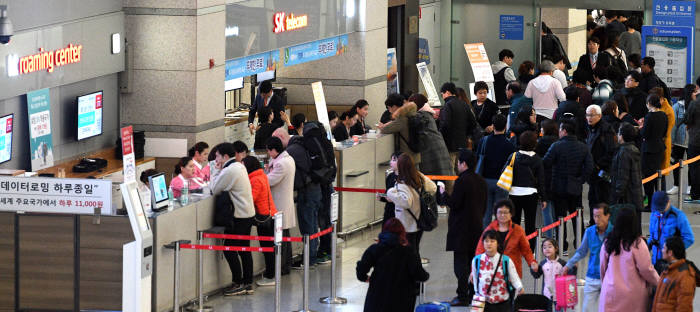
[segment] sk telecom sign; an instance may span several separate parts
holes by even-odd
[[[308,25],[308,16],[305,14],[296,16],[291,12],[288,16],[286,12],[278,12],[273,15],[273,32],[277,34],[282,32],[295,30],[307,27]]]
[[[76,45],[70,44],[65,48],[50,51],[46,51],[42,48],[40,48],[38,53],[22,57],[11,55],[7,57],[8,76],[11,77],[43,70],[45,70],[50,73],[57,67],[80,62],[82,58],[82,45]]]

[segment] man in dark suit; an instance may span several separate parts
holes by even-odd
[[[264,81],[260,83],[259,89],[259,93],[257,94],[254,102],[250,109],[248,120],[249,124],[249,128],[252,134],[255,128],[254,121],[257,111],[261,108],[266,106],[270,107],[274,115],[273,119],[271,123],[277,128],[283,126],[285,123],[282,118],[282,114],[285,110],[285,104],[280,96],[274,94],[272,85],[270,81]]]
[[[593,69],[598,66],[609,67],[611,63],[611,59],[609,55],[600,51],[599,52],[600,45],[600,41],[597,37],[593,36],[588,39],[587,44],[588,53],[581,56],[579,59],[578,67],[575,73],[579,73],[589,86],[595,83],[593,76]]]
[[[482,177],[475,173],[476,157],[474,153],[467,149],[462,149],[459,155],[458,162],[459,178],[455,181],[454,190],[448,200],[450,211],[448,219],[448,230],[446,244],[446,250],[454,252],[454,273],[458,280],[457,296],[451,302],[451,306],[466,306],[470,303],[474,293],[473,288],[468,286],[468,278],[471,272],[470,264],[474,255],[482,230],[481,222],[486,206],[486,195],[487,187],[486,182]]]

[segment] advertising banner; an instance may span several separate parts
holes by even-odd
[[[323,82],[319,81],[311,84],[315,105],[316,110],[319,122],[324,125],[325,128],[330,140],[334,141],[331,130],[327,111],[328,113],[322,83]]]
[[[342,54],[346,52],[348,47],[348,34],[335,37],[329,38],[289,47],[283,49],[283,66],[290,66],[321,59]]]
[[[438,94],[433,82],[429,71],[425,63],[421,62],[421,63],[416,64],[423,86],[426,91],[429,105],[434,106],[440,106],[441,104]]]
[[[123,165],[123,169],[124,183],[136,182],[136,172],[135,157],[133,147],[133,130],[132,126],[128,126],[121,129],[121,141],[122,145]]]
[[[387,95],[400,92],[399,86],[398,65],[396,54],[396,48],[389,48],[387,51]]]
[[[279,63],[279,50],[275,50],[236,59],[227,60],[225,66],[225,80],[227,81],[242,77],[249,76],[271,70],[275,70]]]
[[[464,44],[464,47],[471,65],[475,81],[493,82],[495,80],[493,74],[486,50],[483,43],[475,43],[471,44]]]
[[[430,65],[430,53],[428,39],[424,38],[419,38],[418,41],[418,62],[424,62],[428,65]]]
[[[653,25],[660,26],[682,26],[695,27],[695,15],[696,1],[659,0],[653,0],[652,15]]]
[[[16,211],[50,213],[94,214],[94,208],[101,208],[101,214],[111,214],[112,182],[108,180],[94,179],[68,179],[33,177],[29,178],[21,178],[0,176],[0,211]]]
[[[665,82],[669,88],[683,88],[687,83],[691,83],[694,60],[693,56],[694,38],[694,32],[692,27],[668,26],[642,26],[642,56],[654,57],[656,65],[654,69],[658,77]]]
[[[28,120],[30,136],[31,170],[36,171],[53,166],[54,161],[53,156],[53,150],[51,129],[50,100],[50,93],[48,88],[27,93]]]

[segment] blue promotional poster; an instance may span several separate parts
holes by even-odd
[[[694,32],[692,27],[668,26],[642,26],[642,56],[654,57],[656,65],[654,69],[658,77],[664,81],[669,88],[683,88],[687,83],[691,83],[694,63],[693,53],[694,41]]]
[[[50,115],[50,94],[48,88],[27,93],[28,118],[29,122],[30,138],[31,166],[33,172],[42,169],[53,166],[54,161],[53,156],[53,150]]]
[[[695,11],[696,5],[695,1],[656,0],[655,0],[653,0],[652,15],[653,25],[660,26],[682,26],[695,27]]]
[[[242,77],[253,75],[267,71],[276,69],[279,64],[279,50],[274,50],[241,58],[229,60],[226,61],[225,70],[225,80],[227,81]]]
[[[523,40],[524,28],[524,16],[520,15],[500,15],[499,32],[499,40]]]
[[[289,47],[283,49],[283,66],[290,66],[321,59],[342,54],[346,52],[348,45],[348,34],[335,37],[329,38]]]

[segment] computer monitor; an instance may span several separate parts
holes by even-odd
[[[152,196],[152,211],[158,211],[163,209],[167,209],[169,203],[169,199],[167,187],[166,182],[165,173],[160,173],[148,177],[149,182],[149,186]]]
[[[103,91],[99,91],[93,93],[77,97],[77,139],[78,141],[102,134],[103,106]]]
[[[225,83],[225,91],[227,91],[239,89],[243,88],[243,81],[244,83],[243,77],[239,77],[241,78],[235,78],[230,80],[226,80]]]
[[[10,160],[12,155],[12,143],[13,121],[13,114],[9,114],[2,117],[0,117],[0,163],[4,163]]]
[[[276,74],[275,70],[272,70],[268,71],[262,72],[256,75],[256,79],[258,83],[262,82],[263,81],[270,80],[274,81],[275,79]]]

